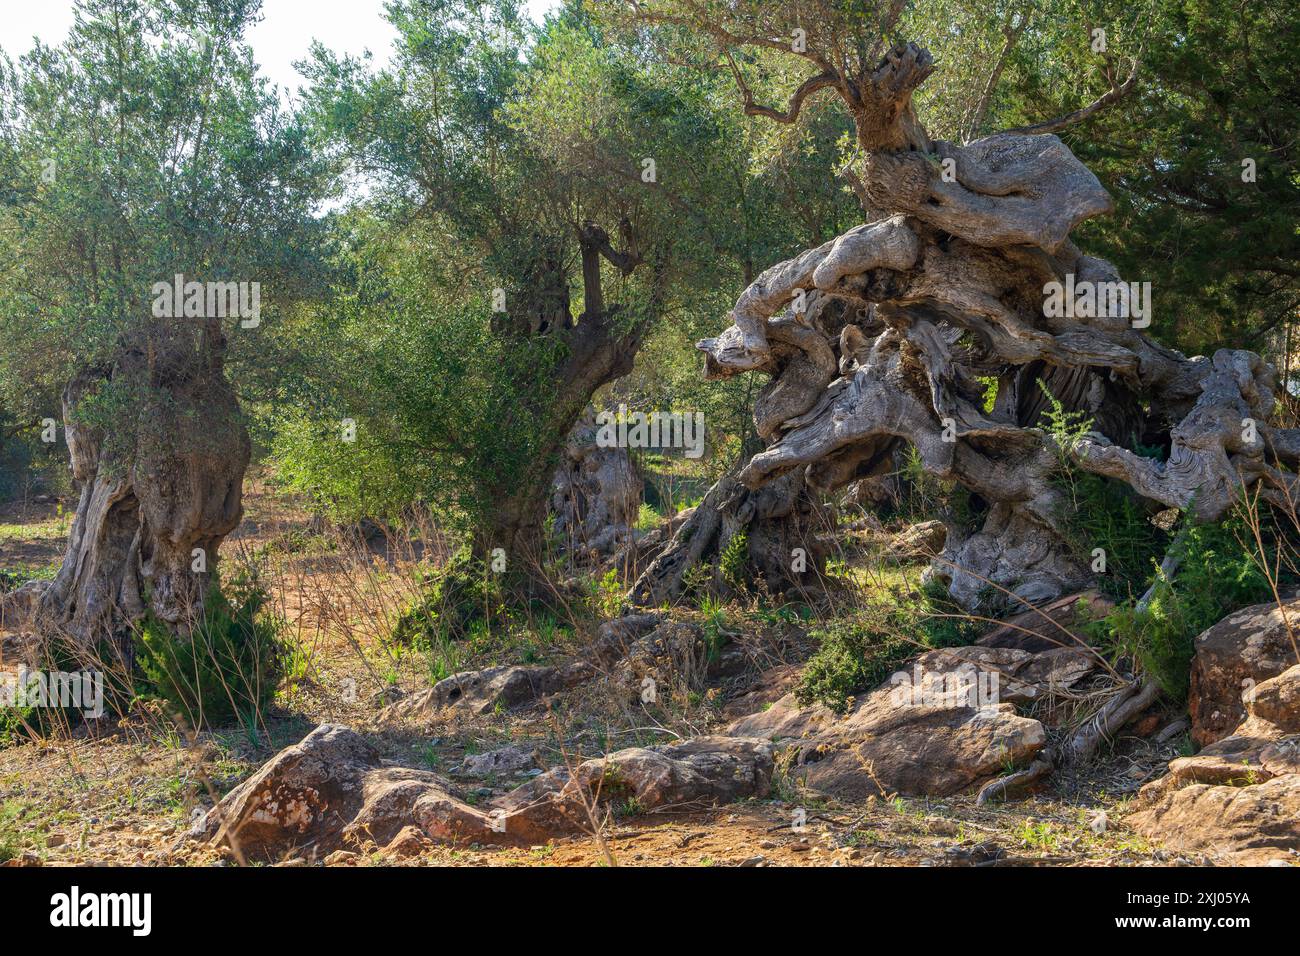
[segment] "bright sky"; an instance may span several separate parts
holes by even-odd
[[[291,64],[304,58],[314,38],[336,52],[357,55],[369,48],[378,63],[386,63],[395,33],[382,16],[384,0],[263,0],[262,21],[250,32],[250,42],[264,73],[272,82],[294,92],[303,80]],[[73,0],[2,0],[5,9],[0,15],[0,47],[13,59],[30,49],[34,36],[51,45],[63,41],[72,22]],[[537,22],[558,5],[557,0],[525,0],[528,13]]]

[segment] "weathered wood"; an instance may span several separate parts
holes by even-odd
[[[66,387],[62,401],[72,472],[80,493],[63,562],[54,580],[25,587],[41,633],[58,633],[88,647],[113,638],[125,649],[127,628],[147,611],[183,633],[201,613],[215,576],[219,546],[240,521],[242,480],[250,455],[250,443],[234,393],[223,375],[225,341],[219,323],[162,320],[124,342],[112,366],[85,370]],[[127,390],[134,400],[108,435],[83,424],[77,411],[93,393],[110,386]]]
[[[1187,357],[1146,337],[1151,317],[1109,262],[1081,253],[1069,236],[1082,221],[1110,212],[1113,201],[1092,172],[1055,136],[1009,131],[962,145],[930,140],[911,112],[910,95],[934,67],[925,50],[908,43],[889,51],[856,91],[832,84],[853,114],[866,160],[851,178],[864,201],[883,216],[767,269],[739,296],[725,332],[700,342],[709,378],[756,371],[773,377],[755,402],[755,424],[767,446],[737,472],[738,482],[755,491],[795,474],[823,493],[880,473],[904,445],[915,449],[925,472],[971,489],[986,507],[982,529],[954,529],[932,570],[962,605],[972,610],[992,592],[1034,603],[1087,584],[1091,576],[1066,541],[1067,501],[1057,486],[1065,464],[1126,483],[1154,507],[1193,508],[1202,519],[1219,518],[1245,489],[1261,482],[1265,499],[1287,505],[1296,497],[1294,469],[1300,461],[1300,432],[1269,427],[1277,379],[1271,366],[1252,352],[1224,349],[1209,357]],[[1046,427],[1052,400],[1091,423],[1091,433],[1060,448]],[[1048,308],[1052,288],[1097,291],[1101,307]],[[999,382],[992,410],[984,410],[983,381]],[[1164,445],[1162,459],[1137,446],[1154,440]]]

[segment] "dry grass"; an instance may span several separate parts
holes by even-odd
[[[672,617],[726,640],[712,663],[698,652],[668,654],[654,705],[645,704],[612,672],[542,706],[472,719],[454,715],[419,725],[378,726],[375,718],[393,690],[414,693],[454,670],[531,660],[550,663],[585,657],[599,619],[590,607],[575,606],[567,619],[524,615],[476,638],[409,648],[388,639],[399,614],[419,594],[421,571],[445,559],[448,543],[419,515],[398,533],[365,535],[315,524],[301,504],[254,480],[246,493],[246,520],[222,551],[226,574],[255,568],[295,650],[293,669],[254,734],[241,729],[193,734],[176,727],[157,709],[139,708],[97,739],[79,731],[0,750],[0,854],[57,862],[188,864],[215,861],[214,852],[179,840],[194,814],[251,773],[264,759],[322,722],[341,722],[367,731],[387,758],[444,774],[468,755],[519,742],[535,747],[542,766],[559,766],[633,745],[649,745],[717,730],[735,716],[726,706],[744,698],[754,710],[787,688],[792,669],[814,649],[804,633],[810,622],[750,595],[673,609]],[[1133,740],[1104,774],[1062,782],[1070,798],[1040,797],[1000,807],[975,807],[973,800],[873,802],[847,807],[778,785],[772,798],[704,814],[605,815],[593,808],[591,834],[524,849],[434,847],[414,861],[385,858],[377,848],[343,860],[350,865],[415,862],[451,865],[740,865],[829,865],[936,865],[1015,861],[1118,865],[1151,863],[1157,854],[1117,826],[1099,836],[1089,828],[1089,814],[1100,807],[1117,819],[1125,798],[1173,754],[1146,752]],[[919,564],[894,565],[860,553],[843,555],[840,585],[816,614],[824,617],[873,602],[889,602],[919,586]],[[484,779],[464,784],[470,800],[485,800],[511,789],[519,779]],[[796,805],[810,810],[809,830],[797,833],[789,826]],[[35,523],[32,540],[48,540],[48,516]],[[11,539],[26,540],[21,522]]]

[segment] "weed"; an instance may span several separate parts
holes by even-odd
[[[185,725],[195,729],[226,724],[237,719],[248,729],[257,727],[269,707],[285,669],[286,651],[279,620],[263,612],[267,593],[248,578],[232,583],[229,596],[213,587],[202,616],[188,635],[177,634],[151,614],[138,624],[135,643],[138,694],[164,700]]]

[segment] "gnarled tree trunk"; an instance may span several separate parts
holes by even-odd
[[[595,408],[589,404],[567,439],[551,488],[550,513],[555,519],[554,531],[569,554],[579,557],[608,556],[631,544],[643,497],[644,482],[625,447],[601,447],[597,440],[598,431]]]
[[[736,482],[755,493],[796,476],[814,491],[827,492],[886,469],[902,442],[914,447],[926,472],[966,486],[988,505],[983,528],[952,535],[933,569],[963,606],[973,609],[1001,590],[1030,601],[1046,600],[1086,581],[1091,573],[1066,542],[1067,501],[1054,478],[1064,462],[1125,482],[1155,506],[1189,508],[1205,519],[1220,516],[1243,487],[1265,479],[1267,496],[1289,496],[1300,440],[1265,423],[1274,399],[1274,371],[1255,353],[1224,348],[1210,358],[1188,358],[1145,337],[1127,299],[1116,294],[1105,309],[1045,309],[1050,283],[1116,290],[1119,277],[1110,263],[1082,254],[1069,239],[1077,223],[1112,210],[1112,200],[1092,173],[1053,135],[996,134],[964,145],[929,140],[912,111],[910,94],[932,70],[928,53],[910,43],[891,52],[854,96],[860,143],[867,152],[861,183],[868,198],[887,215],[764,271],[738,298],[727,331],[699,343],[711,377],[758,371],[772,376],[755,405],[755,424],[768,445],[737,473]],[[1077,440],[1059,441],[1043,428],[1044,388],[1066,409],[1093,419],[1092,432]],[[981,380],[999,382],[993,409],[985,412]],[[1164,461],[1138,454],[1136,443],[1163,445]],[[666,583],[682,572],[666,565],[652,570]],[[637,593],[653,599],[664,586],[644,584]]]
[[[64,419],[73,475],[80,494],[63,563],[53,581],[28,584],[16,594],[14,604],[25,603],[41,633],[57,633],[87,647],[109,639],[129,654],[126,630],[147,612],[183,633],[201,612],[215,577],[219,545],[240,521],[242,481],[250,457],[250,443],[235,396],[224,376],[225,339],[218,320],[158,320],[126,339],[111,366],[83,371],[64,390]]]
[[[525,399],[531,427],[535,429],[535,454],[522,474],[504,479],[493,495],[498,504],[489,521],[473,538],[473,556],[486,562],[498,548],[505,554],[509,571],[521,573],[528,581],[540,582],[544,549],[542,530],[555,471],[571,433],[598,388],[632,371],[633,361],[648,328],[644,320],[621,324],[615,321],[620,307],[604,305],[600,267],[602,257],[627,276],[642,263],[629,223],[621,223],[624,251],[615,250],[604,228],[587,221],[578,230],[584,285],[584,311],[575,322],[569,310],[568,281],[558,260],[541,265],[527,280],[523,294],[514,297],[522,303],[522,312],[510,315],[504,333],[515,336],[547,335],[564,343],[564,358],[552,371],[548,388]],[[651,312],[664,279],[661,268],[656,267],[652,281]]]
[[[637,606],[656,607],[680,597],[688,584],[688,571],[706,564],[712,565],[708,583],[712,590],[725,592],[734,582],[725,581],[722,557],[738,536],[743,536],[743,575],[761,580],[768,591],[775,594],[803,591],[816,585],[825,570],[827,550],[821,538],[834,530],[834,517],[805,486],[802,476],[796,472],[756,489],[748,488],[735,477],[741,467],[716,482],[677,530],[665,548],[640,575],[628,593],[628,601]]]
[[[487,526],[475,537],[475,556],[485,560],[498,548],[506,554],[508,567],[531,577],[541,570],[543,549],[542,530],[557,464],[561,461],[567,439],[598,388],[630,372],[645,329],[641,325],[621,335],[613,328],[608,314],[584,315],[576,325],[551,334],[562,335],[569,349],[566,357],[550,377],[551,387],[537,397],[535,426],[541,439],[535,455],[523,474],[497,490],[499,505]]]

